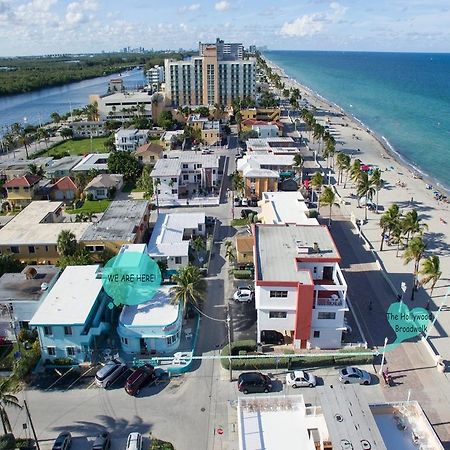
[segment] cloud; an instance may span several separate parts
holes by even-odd
[[[321,32],[327,23],[339,23],[341,19],[345,14],[348,8],[337,2],[331,2],[329,5],[329,10],[323,12],[303,15],[298,17],[291,22],[286,22],[281,26],[280,34],[284,36],[295,37],[310,37]]]
[[[220,1],[215,4],[215,9],[218,11],[225,11],[229,9],[231,5],[230,4],[228,1],[224,0]]]
[[[66,23],[70,26],[74,26],[79,24],[83,22],[87,22],[91,17],[85,13],[96,11],[98,8],[98,3],[94,0],[84,0],[80,2],[73,2],[68,4],[67,7],[65,17]]]
[[[194,3],[196,4],[192,4],[185,6],[184,5],[181,9],[181,11],[196,11],[200,9],[200,4],[198,3]]]

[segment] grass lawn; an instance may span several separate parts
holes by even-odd
[[[137,188],[135,183],[133,182],[128,182],[124,184],[122,188],[122,192],[128,193],[133,192],[143,192],[141,189]]]
[[[70,214],[89,213],[101,213],[105,211],[111,202],[113,200],[107,199],[100,200],[85,200],[83,205],[79,208],[75,209],[66,209],[66,212]]]
[[[233,219],[231,222],[231,226],[244,226],[249,224],[249,223],[248,219],[244,218],[245,219],[240,218],[238,219]]]
[[[69,155],[80,156],[91,153],[91,139],[87,138],[85,139],[67,140],[55,145],[47,150],[43,152],[38,152],[37,156],[41,156],[60,157]],[[104,143],[109,137],[98,137],[92,139],[92,152],[97,153],[106,153],[107,149],[104,147]]]

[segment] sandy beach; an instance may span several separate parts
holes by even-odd
[[[382,213],[396,202],[404,213],[411,209],[416,209],[429,230],[423,235],[428,247],[426,255],[435,254],[440,257],[442,275],[433,292],[431,310],[436,311],[444,300],[449,288],[450,270],[450,214],[449,203],[437,200],[434,194],[436,190],[448,195],[443,189],[424,177],[405,162],[385,142],[350,114],[305,86],[290,78],[277,66],[266,59],[269,66],[280,75],[286,86],[299,88],[303,99],[316,108],[316,120],[324,125],[328,124],[330,133],[336,138],[336,150],[360,159],[366,164],[381,168],[384,187],[379,193],[380,214],[368,210],[368,221],[361,229],[383,262],[394,285],[399,287],[403,280],[411,287],[413,264],[404,265],[401,256],[396,257],[396,248],[385,245],[383,251],[379,252],[381,233],[379,222]],[[348,182],[346,189],[335,184],[336,190],[346,204],[336,209],[336,213],[349,217],[353,214],[358,219],[364,219],[364,208],[358,208],[355,192],[352,182]],[[450,360],[450,338],[443,335],[434,328],[430,335],[434,345],[445,359]],[[443,308],[437,321],[446,332],[450,336],[450,310]],[[426,289],[420,288],[416,295],[415,306],[425,306],[429,298],[429,285]],[[326,161],[320,160],[322,167],[326,168]],[[430,190],[429,185],[435,185]]]

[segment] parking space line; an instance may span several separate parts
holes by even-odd
[[[95,385],[95,379],[90,385],[85,388],[88,389],[89,389]]]
[[[84,372],[69,385],[65,390],[66,391],[68,390],[76,383],[85,375],[95,367],[93,366],[92,366]]]
[[[46,390],[47,391],[48,391],[57,383],[75,368],[73,367],[71,367],[68,371],[61,376],[49,386]]]

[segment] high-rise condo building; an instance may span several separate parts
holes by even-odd
[[[198,105],[231,105],[233,100],[247,97],[255,98],[256,89],[255,80],[255,59],[243,59],[243,44],[227,43],[217,39],[216,43],[210,44],[199,43],[199,55],[183,61],[165,60],[166,101],[173,106]]]

